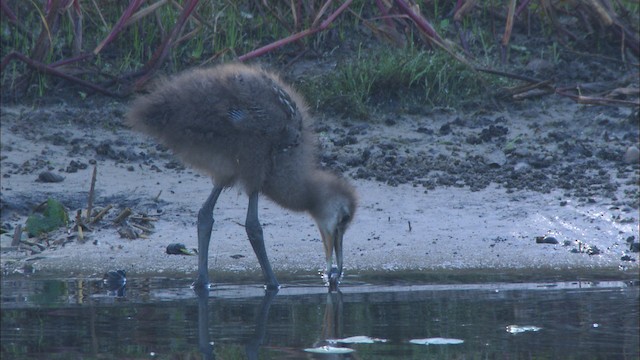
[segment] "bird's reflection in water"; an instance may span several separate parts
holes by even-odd
[[[343,304],[342,293],[339,291],[328,293],[326,302],[321,335],[322,339],[326,344],[326,340],[333,339],[340,339],[343,333],[343,323],[342,319],[343,309]],[[315,345],[321,345],[320,343]]]
[[[199,349],[203,356],[202,358],[206,360],[215,359],[213,343],[210,339],[209,326],[209,310],[208,306],[209,296],[209,290],[195,287],[194,290],[198,298],[198,337]],[[278,293],[278,289],[267,289],[260,305],[260,310],[257,315],[254,335],[245,347],[247,359],[258,359],[259,349],[263,343],[266,331],[268,317],[270,308],[274,298]]]
[[[107,295],[121,298],[125,297],[126,291],[126,274],[125,270],[112,270],[103,275],[103,284],[107,291]]]
[[[204,360],[209,360],[216,359],[213,350],[213,343],[210,339],[209,328],[209,310],[208,306],[209,296],[209,290],[198,287],[194,289],[198,299],[198,346]]]
[[[327,353],[317,354],[308,354],[312,359],[319,355],[323,359],[352,359],[357,358],[353,352],[332,353],[332,350],[353,350],[346,348],[338,348],[335,340],[343,337],[343,294],[339,291],[327,293],[325,309],[319,340],[314,343],[315,349],[328,349]],[[265,291],[255,322],[255,330],[254,335],[245,346],[246,355],[247,359],[259,359],[259,349],[263,344],[266,332],[271,304],[278,293],[278,289],[270,289]],[[198,298],[198,326],[199,350],[205,360],[215,359],[214,347],[210,337],[209,308],[209,290],[194,288],[196,294]]]
[[[338,288],[337,292],[328,292],[327,296],[320,339],[314,345],[314,349],[319,350],[316,354],[311,354],[312,358],[327,359],[358,359],[353,350],[346,348],[339,348],[335,340],[342,338],[344,334],[343,317],[343,295]]]
[[[271,304],[278,292],[278,289],[270,289],[266,291],[261,303],[260,310],[256,318],[256,323],[254,335],[245,347],[248,360],[249,359],[258,359],[259,349],[264,340],[269,312]]]

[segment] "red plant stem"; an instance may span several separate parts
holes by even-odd
[[[93,51],[94,55],[98,54],[102,49],[105,46],[109,43],[114,40],[117,35],[124,27],[127,21],[133,14],[141,5],[145,0],[131,0],[130,4],[125,10],[120,18],[109,34]]]
[[[17,18],[14,12],[12,11],[4,0],[0,0],[0,9],[2,14],[6,16],[11,23],[17,23]]]
[[[611,27],[611,31],[617,35],[621,37],[622,43],[629,47],[637,57],[640,53],[640,48],[638,40],[633,33],[630,33],[627,28],[620,24],[616,21]]]
[[[462,29],[460,25],[460,21],[454,21],[454,26],[456,31],[459,35],[459,37],[462,48],[467,56],[472,57],[470,49],[468,45],[466,34],[465,35],[464,29]]]
[[[502,47],[505,48],[508,46],[510,39],[513,27],[516,2],[516,0],[510,0],[508,8],[508,11],[506,20],[505,29],[501,42]]]
[[[59,77],[82,86],[112,97],[118,97],[119,95],[101,87],[58,70],[36,60],[31,59],[20,53],[13,51],[4,57],[0,65],[0,72],[2,72],[9,63],[12,60],[16,58],[22,61],[39,72],[45,73]]]
[[[84,53],[72,58],[65,59],[61,60],[48,64],[49,67],[54,68],[62,66],[87,59],[91,58],[95,55],[92,53]]]
[[[335,19],[339,15],[351,4],[353,0],[347,0],[333,13],[318,26],[318,27],[305,30],[274,42],[245,54],[238,57],[238,61],[242,62],[252,58],[257,57],[302,38],[323,30],[327,28]]]
[[[47,53],[49,53],[51,49],[51,40],[57,29],[60,17],[59,10],[60,9],[62,0],[51,0],[48,4],[43,26],[33,47],[30,53],[31,57],[37,61],[43,61],[46,57]]]
[[[413,12],[409,5],[403,0],[396,0],[395,2],[401,10],[405,13],[415,22],[419,29],[423,31],[428,37],[436,41],[441,44],[445,44],[441,38],[434,29],[425,18],[420,15]]]
[[[530,2],[530,0],[524,0],[518,7],[515,12],[515,17],[517,18],[522,11],[524,11]]]
[[[382,2],[382,0],[376,0],[376,4],[380,12],[382,13],[385,23],[389,28],[393,28],[393,23],[391,19],[389,17],[389,12],[385,5]]]
[[[32,29],[28,29],[22,22],[18,21],[17,16],[9,6],[5,0],[0,0],[0,14],[4,15],[7,19],[9,23],[16,27],[20,32],[32,42],[33,39]]]
[[[197,5],[200,0],[191,0],[183,6],[183,10],[177,20],[175,25],[168,36],[163,41],[153,54],[151,59],[144,66],[142,70],[144,75],[136,81],[135,87],[139,87],[147,81],[152,73],[153,73],[167,56],[171,47],[180,33],[186,21]]]

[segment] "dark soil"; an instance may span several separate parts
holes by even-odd
[[[506,110],[493,112],[481,111],[461,114],[432,110],[423,115],[385,115],[380,124],[367,124],[345,121],[338,125],[326,120],[317,129],[327,135],[331,144],[321,159],[327,166],[350,173],[354,178],[373,179],[392,185],[407,183],[430,190],[440,186],[468,187],[473,190],[481,190],[493,182],[509,189],[524,189],[547,193],[554,189],[564,189],[567,195],[585,201],[595,196],[607,197],[622,205],[638,209],[638,163],[623,159],[629,148],[638,147],[638,113],[629,109],[597,106],[576,106],[563,99],[548,99],[507,105]],[[624,198],[616,198],[616,192],[621,185],[632,185]],[[408,131],[397,131],[401,127]]]
[[[391,185],[408,184],[430,190],[440,187],[467,187],[473,190],[481,190],[494,183],[512,190],[526,189],[544,193],[561,188],[567,196],[589,203],[595,197],[608,198],[621,207],[639,209],[638,175],[639,169],[637,156],[627,154],[640,147],[638,110],[620,107],[578,105],[568,99],[550,96],[542,99],[502,104],[502,110],[479,109],[472,111],[460,111],[422,107],[420,113],[404,114],[374,112],[369,120],[364,121],[317,116],[316,129],[320,139],[322,165],[357,179],[371,179]],[[123,130],[122,120],[127,104],[103,98],[94,98],[75,104],[62,100],[34,108],[3,108],[3,131],[17,134],[26,140],[37,142],[42,151],[27,156],[28,160],[18,163],[12,160],[10,144],[2,144],[2,177],[30,173],[36,177],[44,171],[55,171],[61,174],[82,171],[97,161],[114,161],[130,167],[155,163],[165,171],[184,171],[184,166],[175,160],[168,151],[160,146],[153,146],[150,151],[140,152],[137,146],[115,135],[115,130]],[[67,159],[64,166],[55,167],[48,156],[47,144],[66,149]],[[114,129],[114,137],[106,139],[92,137],[94,127]],[[77,131],[55,131],[58,124],[73,124]]]

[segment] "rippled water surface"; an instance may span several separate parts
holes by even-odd
[[[101,279],[43,280],[23,279],[2,280],[2,359],[238,359],[249,358],[272,359],[326,358],[363,359],[639,359],[639,289],[637,280],[589,282],[448,284],[419,284],[393,283],[382,285],[361,283],[343,284],[341,293],[328,294],[326,288],[316,285],[314,281],[285,287],[277,293],[267,293],[258,285],[218,285],[205,296],[198,297],[189,287],[189,279],[128,279],[124,289],[108,289]]]

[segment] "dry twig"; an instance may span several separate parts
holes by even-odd
[[[91,222],[91,215],[93,208],[93,203],[97,173],[97,165],[94,165],[89,193],[88,196],[88,201],[86,218],[87,222]]]

